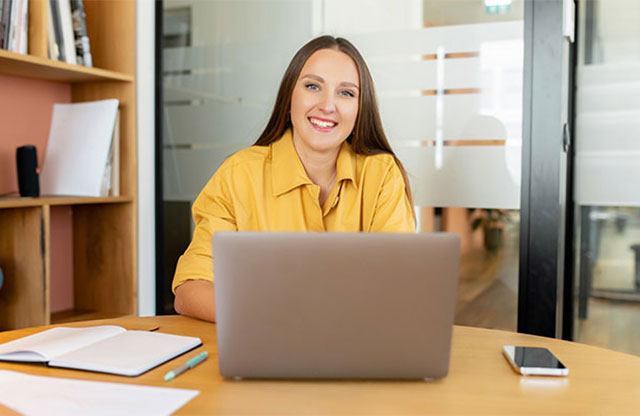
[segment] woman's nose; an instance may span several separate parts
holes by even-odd
[[[322,98],[319,104],[319,109],[324,112],[326,113],[330,113],[335,112],[336,108],[335,103],[335,97],[331,94],[326,93],[328,94],[323,94]]]

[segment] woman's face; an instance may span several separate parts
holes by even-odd
[[[353,130],[359,107],[359,90],[360,86],[358,72],[355,63],[349,56],[342,52],[330,49],[321,49],[312,54],[304,65],[294,87],[291,103],[291,119],[293,127],[293,136],[297,146],[303,146],[312,151],[321,152],[336,151]]]

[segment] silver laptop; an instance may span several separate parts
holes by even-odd
[[[213,238],[217,335],[220,374],[225,377],[260,378],[299,378],[412,379],[445,377],[448,371],[456,298],[460,252],[459,236],[449,233],[411,234],[345,233],[217,232]]]

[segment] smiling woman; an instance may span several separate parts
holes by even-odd
[[[336,179],[337,172],[335,164],[341,145],[352,132],[358,112],[358,101],[359,81],[358,72],[355,64],[349,56],[341,52],[329,49],[321,49],[314,53],[307,61],[302,69],[301,74],[293,90],[291,104],[291,122],[293,126],[293,144],[310,179],[320,187],[320,204],[324,203]]]
[[[179,313],[208,320],[215,320],[213,273],[212,234],[218,231],[327,231],[414,232],[415,226],[411,195],[404,168],[393,152],[384,133],[378,111],[372,77],[358,50],[346,39],[323,36],[306,43],[295,55],[284,74],[269,122],[255,144],[230,156],[213,175],[193,205],[193,216],[196,226],[191,244],[179,259],[172,287],[175,293],[175,308]]]

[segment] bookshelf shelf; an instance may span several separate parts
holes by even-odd
[[[132,82],[134,79],[133,75],[97,68],[90,68],[79,65],[74,65],[41,57],[16,53],[0,49],[0,74],[28,78],[51,81],[69,83],[79,83],[90,82],[111,81]]]
[[[79,205],[102,204],[124,203],[133,202],[133,198],[125,196],[111,197],[55,197],[44,197],[32,198],[28,197],[4,198],[0,198],[0,209],[7,208],[35,207],[50,206]]]
[[[51,324],[59,324],[80,321],[104,319],[116,318],[126,316],[118,313],[103,312],[97,311],[72,309],[58,312],[51,314]]]

